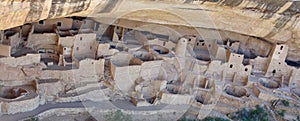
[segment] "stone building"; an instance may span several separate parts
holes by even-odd
[[[227,63],[226,62],[226,67],[224,71],[225,74],[224,79],[227,80],[234,81],[232,82],[238,81],[243,83],[243,84],[247,84],[243,82],[248,82],[248,78],[251,74],[252,66],[250,65],[246,65],[248,66],[243,65],[244,55],[237,54],[231,53]]]
[[[116,82],[116,87],[125,93],[126,93],[132,88],[135,83],[136,79],[140,76],[140,71],[142,62],[140,59],[134,58],[131,54],[127,53],[118,53],[118,54],[112,57],[110,63],[110,72],[112,76],[112,77]]]
[[[19,28],[21,27],[15,27],[17,28],[13,28],[9,30],[2,34],[4,35],[3,37],[2,44],[9,45],[11,48],[11,52],[12,54],[16,52],[17,51],[17,47],[23,42],[22,35],[22,29]]]
[[[186,56],[188,53],[188,39],[184,38],[180,38],[177,43],[177,44],[175,48],[175,54],[179,57],[186,57]]]
[[[74,36],[74,43],[72,53],[72,58],[74,59],[81,60],[85,58],[89,58],[94,59],[96,58],[97,48],[98,47],[96,41],[96,34],[92,33],[88,33],[86,34],[78,34]]]
[[[45,33],[44,29],[39,28],[34,26],[32,26],[31,31],[28,36],[27,41],[26,47],[30,48],[40,54],[41,54],[41,59],[46,65],[50,64],[49,65],[57,64],[59,60],[59,49],[57,45],[58,41],[58,36],[54,33]],[[38,28],[38,30],[35,29]],[[47,29],[46,27],[45,29]]]
[[[33,24],[34,28],[34,32],[43,33],[54,33],[56,28],[58,28],[60,30],[68,30],[72,29],[73,19],[69,18],[61,18],[57,19],[52,19],[42,20],[38,22]]]
[[[287,65],[285,61],[287,56],[288,48],[287,46],[283,45],[276,45],[273,50],[271,55],[268,61],[267,67],[268,67],[265,74],[266,77],[272,77],[270,76],[279,77],[283,77],[281,76],[287,77],[289,76],[290,70]]]

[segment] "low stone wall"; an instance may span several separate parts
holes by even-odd
[[[178,105],[189,104],[192,102],[193,98],[193,96],[191,95],[184,95],[174,94],[162,93],[160,102],[162,103],[174,105]]]
[[[61,102],[59,103],[66,102],[71,102],[82,101],[86,101],[88,100],[96,102],[101,101],[108,100],[108,97],[106,96],[105,95],[103,91],[104,90],[93,90],[95,91],[91,91],[77,96],[67,97],[62,97],[58,98],[56,102]]]
[[[35,97],[30,99],[18,101],[8,102],[2,102],[0,103],[1,105],[1,112],[5,114],[15,114],[20,112],[24,112],[31,111],[35,109],[39,106],[39,96],[37,96]]]
[[[19,58],[10,57],[2,58],[0,59],[0,63],[4,63],[6,65],[13,67],[21,66],[26,65],[28,65],[36,63],[40,63],[40,54],[27,54],[26,56],[18,57]]]
[[[51,109],[39,114],[37,117],[40,119],[45,119],[49,117],[50,116],[59,116],[76,114],[88,111],[95,119],[100,120],[107,120],[107,116],[112,116],[112,113],[118,111],[116,110],[121,110],[124,115],[129,115],[132,119],[133,120],[140,120],[155,121],[163,119],[174,120],[178,120],[186,111],[187,109],[185,108],[190,106],[182,105],[180,106],[173,106],[159,110],[144,111],[132,110],[126,110],[113,108],[111,109],[101,109],[101,110],[94,108],[65,108]]]

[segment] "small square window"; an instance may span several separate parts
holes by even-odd
[[[62,23],[61,22],[57,22],[57,26],[61,26]]]

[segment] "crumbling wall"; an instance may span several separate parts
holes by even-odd
[[[13,35],[9,37],[8,38],[8,42],[3,42],[6,43],[11,46],[11,53],[17,52],[16,51],[17,47],[19,46],[22,41],[22,37],[21,39],[22,35],[19,34],[22,32],[17,32],[19,33],[16,33]]]
[[[34,26],[34,31],[40,33],[46,32],[50,32],[54,31],[54,30],[56,27],[61,30],[70,30],[72,27],[73,19],[69,18],[60,18],[56,19],[52,19],[42,20],[34,24],[35,28]]]
[[[291,75],[289,81],[289,86],[292,87],[300,87],[300,69],[296,69],[294,68],[291,73]]]
[[[15,58],[15,57],[0,58],[0,63],[2,63],[9,66],[14,67],[28,65],[36,64],[40,63],[40,54],[28,54],[25,56]]]
[[[162,77],[159,77],[161,73],[161,71],[160,73],[161,67],[163,63],[163,61],[148,61],[150,62],[145,62],[141,65],[141,69],[140,76],[145,80],[153,80],[161,78]]]
[[[26,46],[34,49],[37,49],[43,46],[44,45],[56,45],[58,41],[58,37],[55,33],[51,33],[37,34],[33,33],[34,34],[30,34],[28,37],[28,38]]]
[[[268,58],[259,57],[259,55],[257,58],[250,60],[250,65],[253,65],[253,72],[258,73],[265,73],[266,72],[268,67],[266,66],[268,63]]]
[[[225,64],[221,64],[223,63],[220,61],[211,61],[209,65],[208,66],[207,71],[204,73],[207,75],[213,75],[214,73],[220,76],[224,75],[223,74],[223,70],[225,69]]]
[[[47,81],[46,82],[40,83],[38,85],[38,92],[40,96],[42,101],[40,102],[47,101],[53,101],[58,97],[58,93],[65,91],[64,90],[64,85],[61,81],[57,80],[56,82],[47,82],[48,81],[47,79],[43,81]]]
[[[80,73],[75,73],[82,76],[97,76],[99,77],[104,76],[104,64],[105,60],[104,59],[96,60],[88,59],[86,59],[79,62],[79,68],[78,72]]]
[[[165,104],[178,105],[187,104],[191,104],[192,102],[193,99],[194,101],[194,96],[192,95],[186,95],[174,94],[163,93],[161,94],[161,98],[160,102]]]
[[[246,96],[247,91],[245,91],[247,90],[241,87],[235,86],[226,86],[224,91],[228,94],[233,96],[238,97]]]
[[[7,45],[0,44],[0,56],[9,57],[11,56],[11,47]]]

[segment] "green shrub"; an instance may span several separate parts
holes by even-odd
[[[248,109],[250,110],[245,109],[245,108],[237,112],[231,117],[229,117],[233,120],[246,121],[268,121],[268,116],[269,116],[266,109],[263,107],[257,105],[254,109]]]
[[[124,113],[120,110],[117,110],[117,111],[109,115],[107,115],[105,116],[106,120],[107,121],[132,121],[132,117],[131,119],[130,115],[128,115],[122,114]]]
[[[289,102],[286,100],[281,100],[282,104],[285,106],[289,106]]]
[[[276,111],[277,114],[283,117],[284,117],[286,110],[281,110],[283,111]]]
[[[198,121],[195,119],[189,119],[185,117],[182,118],[177,121]]]
[[[38,117],[29,117],[23,120],[24,121],[38,121],[39,120]]]
[[[207,117],[202,120],[192,119],[188,119],[185,117],[182,118],[177,121],[230,121],[227,119],[216,117]]]
[[[202,120],[203,121],[230,121],[228,120],[223,118],[215,117],[207,117]]]

